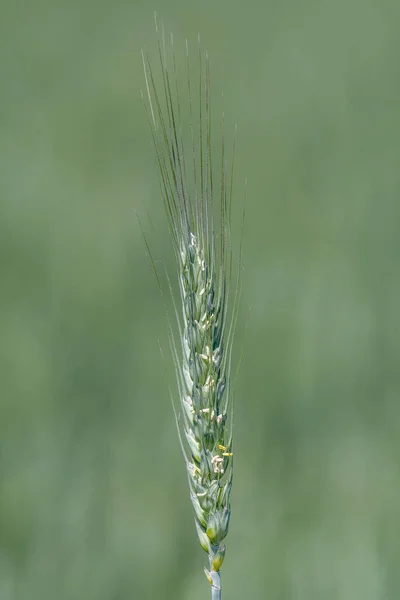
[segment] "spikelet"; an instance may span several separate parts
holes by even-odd
[[[149,56],[143,55],[146,85],[146,104],[160,171],[164,202],[177,263],[182,312],[177,314],[180,339],[179,345],[172,339],[171,346],[176,367],[182,419],[178,427],[181,432],[181,444],[185,458],[197,532],[201,546],[208,553],[211,572],[205,571],[212,586],[214,598],[221,598],[219,571],[225,556],[225,547],[222,543],[228,532],[231,511],[230,504],[233,470],[230,368],[232,342],[238,306],[238,283],[231,301],[230,288],[232,272],[231,221],[232,180],[233,168],[229,174],[229,186],[225,159],[223,119],[221,129],[222,137],[218,189],[215,194],[211,150],[210,72],[208,54],[203,55],[199,45],[199,85],[194,92],[199,107],[194,111],[188,47],[186,42],[188,115],[187,124],[183,122],[173,38],[167,52],[163,28],[159,34],[158,50],[161,69],[162,89],[159,93]],[[172,68],[166,59],[171,54]]]

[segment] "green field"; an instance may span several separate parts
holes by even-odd
[[[234,359],[245,348],[236,387],[235,468],[231,523],[223,572],[224,600],[399,600],[400,587],[400,5],[392,0],[269,0],[148,3],[122,0],[36,0],[24,3],[2,0],[0,24],[0,360],[0,600],[199,600],[209,597],[209,586],[202,571],[207,559],[196,538],[185,476],[167,386],[175,383],[171,360],[161,358],[159,347],[168,348],[163,306],[135,212],[140,215],[156,261],[163,258],[171,275],[175,270],[159,187],[157,164],[140,92],[144,85],[140,52],[143,47],[157,60],[153,8],[174,35],[179,69],[185,69],[185,37],[196,55],[197,31],[210,54],[215,131],[224,105],[228,143],[237,122],[234,212],[241,217],[245,177],[248,181],[243,249],[243,292]]]

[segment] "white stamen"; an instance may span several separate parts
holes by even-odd
[[[223,462],[224,464],[224,459],[217,455],[212,458],[212,460],[213,468],[215,473],[219,473],[223,474],[224,473]]]

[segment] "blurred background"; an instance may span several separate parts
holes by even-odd
[[[0,28],[0,273],[1,378],[0,387],[0,600],[134,600],[208,598],[211,591],[202,571],[207,558],[197,541],[167,385],[175,381],[170,359],[162,360],[158,345],[168,349],[164,311],[135,212],[139,213],[156,261],[163,257],[172,275],[174,268],[159,188],[157,165],[140,92],[144,85],[140,52],[143,47],[157,60],[153,9],[174,34],[179,69],[185,66],[185,37],[195,49],[198,31],[210,53],[216,127],[222,95],[228,136],[238,123],[234,209],[241,216],[246,176],[248,180],[244,242],[243,294],[235,348],[236,362],[244,344],[244,355],[236,385],[235,470],[231,525],[223,570],[224,598],[384,600],[400,596],[400,374],[400,239],[400,146],[400,6],[391,0],[300,0],[169,2],[46,0],[27,2],[2,1]]]

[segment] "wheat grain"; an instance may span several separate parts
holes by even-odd
[[[229,186],[225,156],[223,118],[218,193],[215,192],[212,155],[209,58],[207,53],[203,54],[199,46],[199,88],[197,92],[198,110],[194,111],[188,47],[186,42],[187,55],[188,127],[183,123],[173,38],[171,42],[172,69],[168,63],[165,39],[163,28],[158,37],[158,45],[163,93],[159,93],[149,56],[143,54],[148,110],[161,178],[164,202],[177,263],[182,310],[181,315],[177,312],[180,341],[178,345],[171,332],[171,346],[176,368],[182,419],[177,419],[183,453],[185,458],[196,527],[201,546],[208,553],[210,569],[205,569],[214,600],[221,599],[220,569],[225,555],[225,547],[222,543],[228,532],[230,517],[230,496],[233,474],[232,425],[230,372],[232,340],[237,313],[238,284],[231,302],[230,293],[232,272],[231,221],[232,186],[233,168],[229,174]],[[184,142],[185,132],[189,132],[190,152]]]

